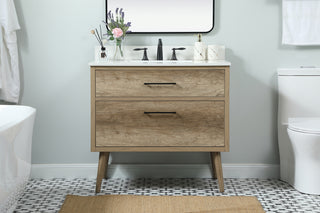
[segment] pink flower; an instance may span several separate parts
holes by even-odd
[[[116,38],[118,38],[122,36],[123,34],[123,33],[122,29],[118,28],[114,28],[112,31],[113,36]]]

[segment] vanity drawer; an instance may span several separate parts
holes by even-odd
[[[225,146],[225,120],[224,122],[225,105],[224,101],[97,101],[96,106],[95,147],[102,147],[165,147],[173,146],[194,147],[199,147]]]
[[[224,69],[218,69],[202,67],[191,68],[189,67],[182,67],[172,68],[168,67],[156,68],[149,67],[145,68],[134,67],[126,68],[114,68],[112,67],[107,69],[100,69],[95,71],[96,89],[96,97],[148,97],[146,96],[153,97],[155,96],[160,97],[188,96],[187,97],[195,96],[210,97],[224,97],[225,93],[224,89],[225,87],[225,73]]]

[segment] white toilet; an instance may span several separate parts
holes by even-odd
[[[320,195],[320,68],[303,68],[299,69],[278,69],[278,87],[279,95],[278,118],[278,139],[280,155],[280,169],[281,179],[287,182],[299,191],[304,193]]]

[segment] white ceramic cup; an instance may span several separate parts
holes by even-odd
[[[208,45],[208,61],[223,60],[225,60],[225,46],[221,45]]]

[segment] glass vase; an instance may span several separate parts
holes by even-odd
[[[114,54],[113,60],[118,61],[124,60],[125,59],[124,54],[124,39],[115,39],[115,43]]]

